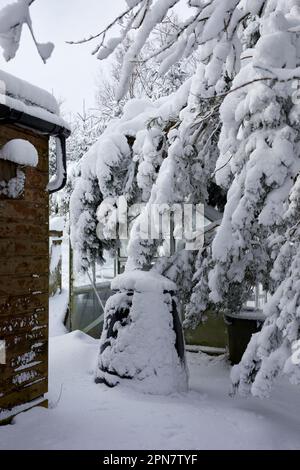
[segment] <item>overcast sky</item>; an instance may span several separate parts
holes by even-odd
[[[45,66],[37,53],[26,27],[23,31],[21,47],[17,54],[16,58],[8,63],[2,58],[2,52],[0,48],[0,68],[43,88],[54,93],[56,97],[65,99],[64,110],[76,112],[82,110],[83,100],[87,101],[87,107],[93,106],[96,79],[101,67],[107,67],[107,63],[101,62],[91,55],[94,43],[83,46],[72,46],[65,44],[65,40],[80,39],[87,36],[91,33],[96,33],[125,8],[125,0],[36,0],[31,9],[35,32],[39,42],[53,41],[56,46],[52,56]],[[0,0],[0,7],[12,2],[12,0]]]
[[[83,101],[85,100],[87,108],[93,107],[97,77],[99,81],[100,70],[109,69],[108,61],[98,61],[91,53],[97,42],[93,42],[86,45],[67,45],[66,40],[77,40],[98,32],[103,28],[122,11],[126,9],[125,0],[36,0],[32,6],[31,11],[35,33],[39,42],[45,42],[52,41],[56,45],[52,56],[45,65],[39,57],[27,28],[23,29],[21,45],[16,57],[8,63],[3,59],[2,51],[0,47],[0,68],[47,90],[54,94],[56,98],[64,100],[63,109],[68,119],[68,112],[81,112],[83,108]],[[176,10],[180,16],[186,16],[187,10],[183,1],[182,6]],[[10,3],[16,0],[0,0],[0,8]]]

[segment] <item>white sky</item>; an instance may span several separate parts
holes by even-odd
[[[76,40],[97,32],[125,8],[125,0],[36,0],[31,9],[34,28],[38,42],[45,42],[52,41],[56,46],[52,56],[45,66],[39,57],[26,26],[23,30],[21,45],[16,57],[8,63],[3,59],[2,51],[0,47],[0,68],[23,79],[54,93],[57,98],[65,100],[63,107],[65,111],[81,112],[84,99],[88,107],[93,106],[97,76],[101,67],[107,67],[107,63],[98,61],[91,53],[96,42],[81,46],[73,46],[65,44],[65,40]],[[0,7],[12,2],[12,0],[0,0]]]
[[[97,42],[93,42],[86,45],[66,45],[65,40],[77,40],[98,32],[104,27],[122,11],[126,8],[125,0],[36,0],[31,8],[31,13],[35,32],[38,42],[55,42],[55,49],[52,56],[45,65],[38,55],[26,26],[23,30],[21,46],[15,59],[7,63],[2,56],[2,51],[0,47],[0,68],[49,91],[54,94],[56,98],[64,100],[63,109],[68,119],[68,112],[81,112],[83,108],[83,101],[85,100],[87,108],[93,107],[97,79],[101,68],[107,69],[108,62],[98,60],[90,54]],[[12,0],[0,0],[0,8],[14,1]],[[186,7],[180,7],[177,12],[185,16],[187,12]]]

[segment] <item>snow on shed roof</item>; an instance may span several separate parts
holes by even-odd
[[[10,108],[59,126],[69,129],[68,125],[59,115],[59,107],[55,97],[48,92],[27,82],[5,72],[0,69],[0,104],[4,105]]]
[[[37,106],[55,114],[59,114],[59,108],[56,100],[53,95],[42,89],[0,70],[0,93],[13,98],[21,100],[24,104],[33,105]]]

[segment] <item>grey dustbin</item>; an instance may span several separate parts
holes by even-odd
[[[240,363],[243,355],[247,347],[252,335],[260,331],[264,322],[265,318],[261,310],[257,310],[252,308],[246,308],[239,314],[227,314],[224,316],[226,325],[227,325],[229,349],[229,359],[233,365]]]

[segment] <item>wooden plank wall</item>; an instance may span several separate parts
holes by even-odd
[[[6,340],[6,365],[0,365],[0,421],[2,411],[6,411],[34,400],[44,395],[48,388],[48,329],[49,251],[48,240],[49,228],[48,224],[49,214],[48,194],[45,190],[48,183],[48,138],[23,129],[12,126],[0,126],[0,148],[9,140],[19,138],[29,140],[36,148],[39,155],[39,163],[37,168],[25,168],[26,179],[25,192],[23,198],[16,200],[0,199],[0,340]]]

